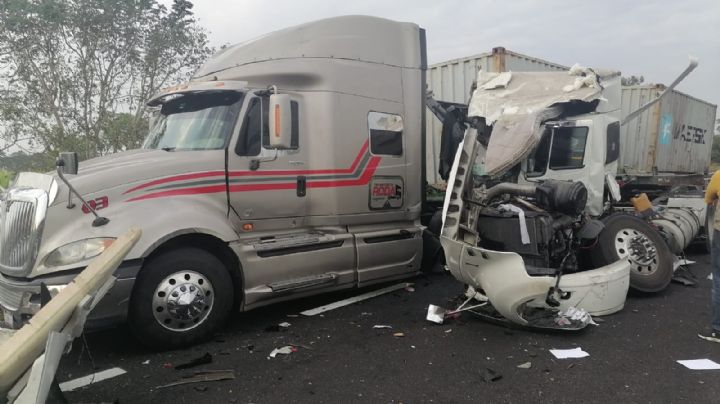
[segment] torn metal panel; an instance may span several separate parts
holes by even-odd
[[[488,73],[480,70],[477,79],[477,87],[470,101],[468,113],[468,117],[484,117],[488,125],[493,125],[484,165],[485,174],[492,176],[501,174],[527,157],[539,142],[543,129],[542,125],[545,121],[559,117],[563,112],[563,104],[599,102],[603,97],[603,86],[599,77],[594,71],[576,65],[567,73],[551,72],[515,73],[511,72],[499,73]],[[603,72],[603,77],[612,78],[618,75],[614,72]],[[595,110],[593,106],[588,106],[589,110]]]

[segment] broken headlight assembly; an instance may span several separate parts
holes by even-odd
[[[99,255],[116,240],[114,238],[93,238],[76,241],[59,247],[49,254],[45,260],[46,267],[54,267],[74,264],[80,262],[93,258]]]

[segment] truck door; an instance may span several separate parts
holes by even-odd
[[[246,102],[244,115],[235,144],[228,149],[227,178],[230,204],[241,220],[249,222],[265,219],[288,219],[304,217],[306,210],[306,201],[304,197],[300,173],[294,168],[297,163],[306,160],[307,150],[300,145],[298,136],[294,140],[293,148],[288,150],[268,150],[268,97],[249,96]]]
[[[590,118],[581,120],[547,124],[545,132],[533,156],[528,159],[526,170],[526,180],[534,182],[549,179],[583,182],[588,191],[587,212],[596,216],[602,214],[602,204],[605,179],[605,140],[603,134],[595,133],[598,128]]]
[[[250,305],[282,294],[348,286],[355,283],[354,248],[352,236],[345,228],[335,229],[309,225],[307,219],[311,178],[315,170],[315,162],[309,159],[309,136],[307,113],[311,106],[300,94],[292,98],[292,146],[288,149],[270,150],[268,116],[269,97],[252,95],[246,100],[245,111],[235,143],[228,151],[227,175],[228,197],[232,210],[231,217],[237,218],[237,230],[241,240],[240,256],[245,278],[245,304]]]

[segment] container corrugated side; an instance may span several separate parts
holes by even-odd
[[[660,173],[687,174],[703,174],[707,169],[710,161],[716,112],[717,106],[673,90],[659,102],[622,127],[619,173],[652,175]],[[628,86],[622,89],[621,116],[625,116],[645,103],[659,95],[664,89],[662,85]]]
[[[490,72],[515,71],[557,71],[568,70],[568,67],[506,50],[501,47],[496,47],[490,52],[464,58],[452,60],[431,65],[427,73],[427,80],[428,86],[436,100],[467,104],[469,100],[471,87],[480,69]],[[433,114],[428,112],[426,116],[426,171],[427,181],[431,184],[442,182],[438,172],[438,163],[437,158],[440,152],[440,143],[442,124]]]

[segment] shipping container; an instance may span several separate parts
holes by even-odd
[[[621,132],[621,144],[618,174],[662,176],[662,174],[705,174],[710,163],[715,118],[717,106],[676,91],[671,91],[662,100],[622,127]],[[641,85],[622,88],[621,118],[658,96],[666,88],[661,85]]]
[[[510,51],[502,47],[496,47],[490,52],[468,57],[439,63],[429,66],[427,74],[427,84],[435,99],[442,101],[467,104],[470,97],[470,89],[480,69],[489,72],[495,72],[514,71],[518,72],[537,71],[561,71],[570,69],[565,66]],[[426,113],[426,174],[428,183],[434,184],[443,182],[438,173],[438,156],[440,152],[440,141],[442,126],[441,122],[431,113]]]

